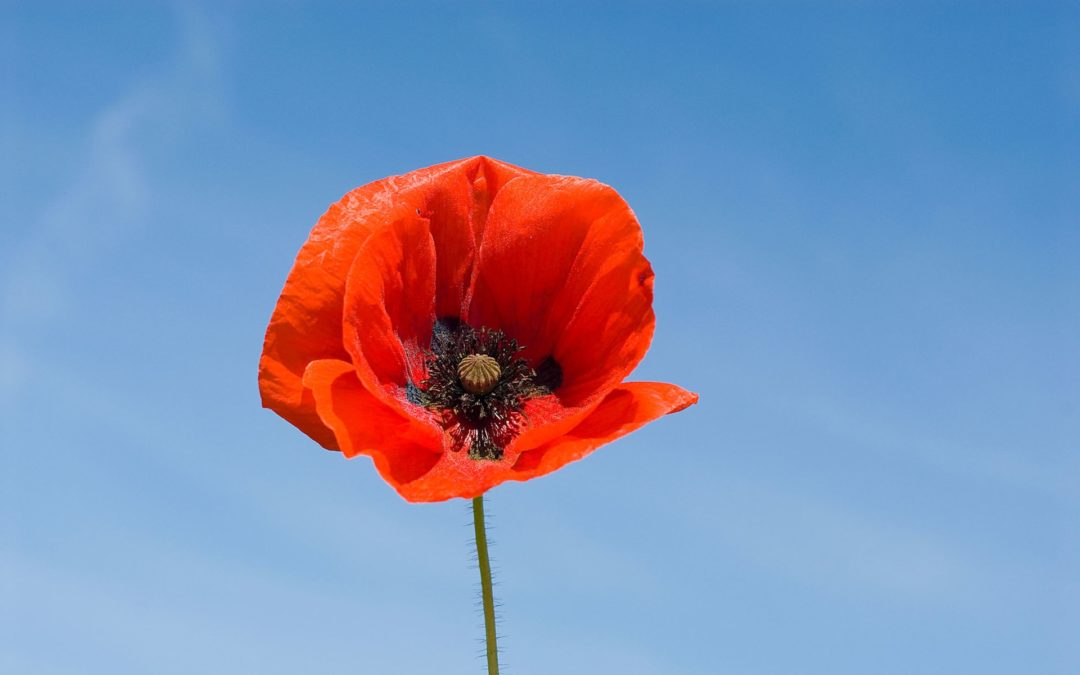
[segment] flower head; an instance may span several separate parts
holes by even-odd
[[[377,181],[350,192],[323,215],[301,249],[270,320],[258,373],[263,403],[328,449],[372,457],[379,474],[408,501],[437,501],[457,497],[472,498],[507,480],[526,480],[552,472],[654,419],[697,402],[695,395],[668,383],[622,382],[644,355],[653,333],[652,269],[643,255],[641,229],[631,210],[612,188],[592,180],[536,173],[485,157],[473,157]]]

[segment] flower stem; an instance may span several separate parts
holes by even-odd
[[[473,509],[475,536],[480,574],[486,638],[486,650],[488,675],[499,675],[498,661],[497,644],[491,571],[487,543],[483,501],[483,495],[473,498]]]

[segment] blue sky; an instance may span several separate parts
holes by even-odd
[[[673,381],[701,393],[701,402],[544,479],[499,487],[489,494],[507,673],[739,674],[1077,673],[1080,669],[1080,184],[1080,9],[1076,3],[885,3],[556,4],[6,3],[0,9],[0,617],[0,672],[25,674],[482,673],[480,621],[465,502],[410,506],[379,480],[369,463],[326,452],[259,405],[255,374],[265,324],[295,253],[319,214],[350,188],[384,176],[478,153],[538,170],[593,177],[615,186],[638,212],[656,274],[656,341],[634,378]]]

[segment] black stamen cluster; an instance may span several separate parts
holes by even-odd
[[[418,398],[420,404],[441,414],[444,427],[449,431],[458,450],[468,447],[469,458],[477,460],[500,460],[505,447],[519,431],[523,422],[523,412],[525,399],[550,393],[551,389],[538,383],[536,373],[519,354],[522,348],[501,331],[482,327],[478,330],[460,322],[440,322],[434,333],[430,351],[426,352],[427,377],[420,387]],[[501,372],[497,384],[486,394],[474,394],[463,388],[458,375],[458,364],[468,355],[490,355],[498,364]]]

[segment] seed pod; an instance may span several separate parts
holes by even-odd
[[[501,375],[501,370],[497,361],[490,356],[482,354],[473,354],[463,358],[458,364],[458,377],[464,390],[476,395],[482,395],[491,391],[497,384]]]

